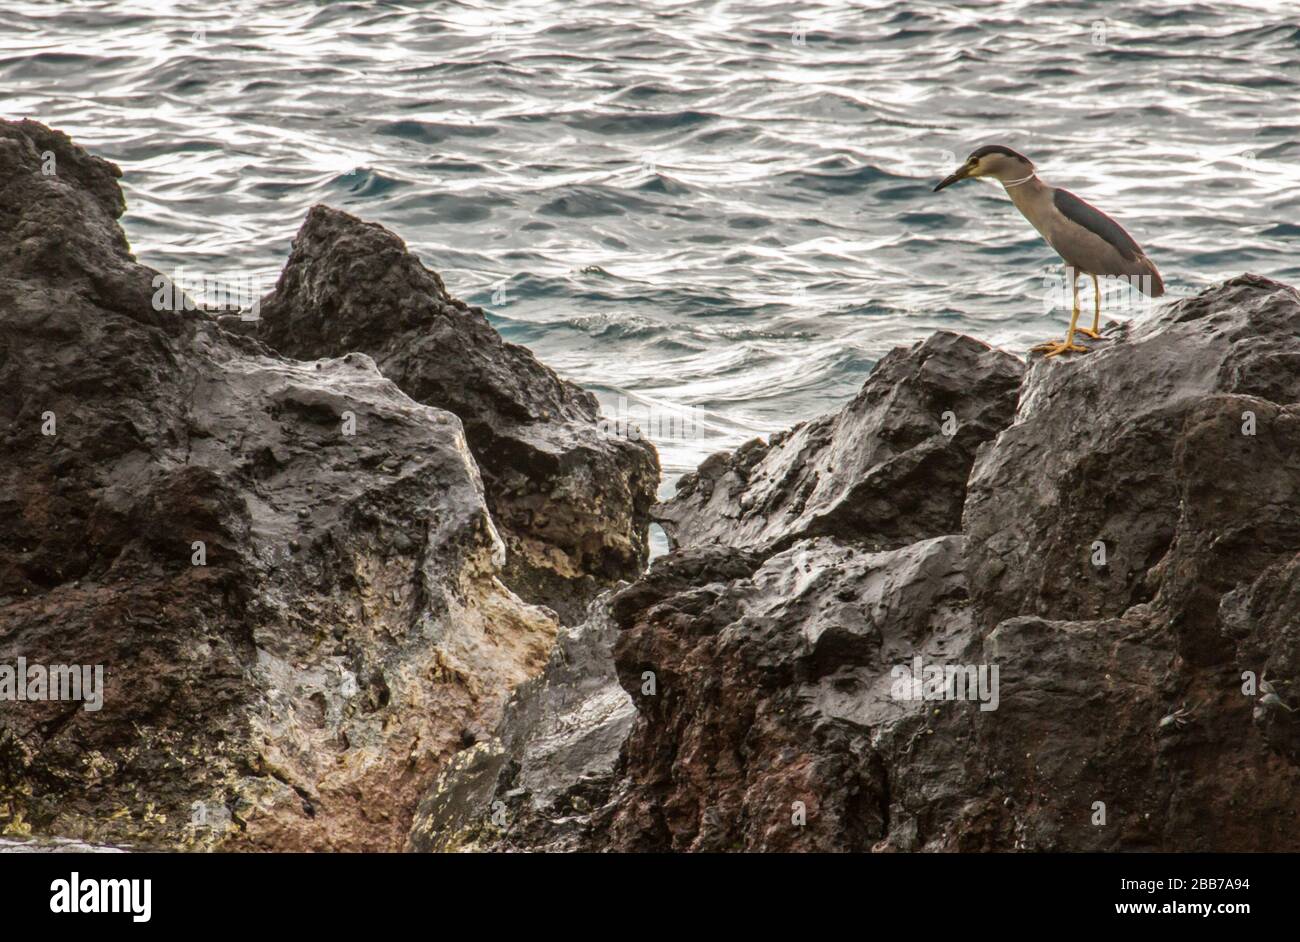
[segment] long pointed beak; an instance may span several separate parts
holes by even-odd
[[[968,165],[964,165],[944,179],[934,188],[932,192],[937,192],[959,181],[964,179],[969,175],[970,169]]]

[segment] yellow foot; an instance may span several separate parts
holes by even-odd
[[[1032,348],[1032,352],[1042,352],[1046,358],[1054,357],[1063,353],[1072,352],[1088,352],[1087,348],[1076,344],[1059,341],[1051,341],[1036,346]]]
[[[1088,328],[1081,328],[1076,328],[1076,333],[1082,334],[1094,339],[1101,339],[1101,335],[1100,331],[1095,330]]]

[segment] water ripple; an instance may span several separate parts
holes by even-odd
[[[883,352],[943,327],[1019,348],[1062,332],[1063,316],[1042,301],[1059,262],[996,188],[972,184],[933,195],[931,185],[977,144],[998,140],[1031,154],[1045,178],[1072,188],[1120,219],[1157,260],[1174,295],[1245,269],[1300,282],[1300,122],[1294,104],[1300,79],[1300,30],[1288,5],[1246,0],[980,3],[682,2],[420,2],[345,3],[178,0],[10,1],[0,24],[0,71],[7,117],[36,117],[122,164],[129,207],[123,223],[140,259],[158,268],[213,266],[274,278],[307,207],[322,200],[395,228],[460,295],[485,307],[500,331],[597,393],[606,408],[697,409],[703,417],[691,439],[659,441],[669,472],[687,469],[710,451],[801,421],[845,401]]]

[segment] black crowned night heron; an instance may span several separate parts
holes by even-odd
[[[1067,190],[1046,185],[1036,175],[1032,162],[1011,148],[989,144],[974,151],[963,165],[934,188],[935,192],[966,178],[992,177],[1002,183],[1015,206],[1061,256],[1072,284],[1073,314],[1065,341],[1049,342],[1033,348],[1049,357],[1072,351],[1083,352],[1087,349],[1074,343],[1075,331],[1097,339],[1100,335],[1100,295],[1097,276],[1123,276],[1150,297],[1160,297],[1165,291],[1159,271],[1128,232],[1115,220]],[[1079,305],[1077,278],[1080,273],[1093,276],[1095,313],[1092,329],[1078,327]]]

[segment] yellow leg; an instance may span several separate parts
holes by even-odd
[[[1098,280],[1096,275],[1091,275],[1094,286],[1094,323],[1091,329],[1079,328],[1078,332],[1087,335],[1094,339],[1100,339],[1100,319],[1101,305],[1100,292]]]
[[[1092,329],[1092,333],[1094,337],[1100,337],[1101,298],[1099,284],[1097,276],[1093,274],[1095,307],[1094,316],[1094,323]]]
[[[1077,274],[1074,269],[1066,267],[1072,279],[1073,306],[1072,317],[1065,342],[1049,342],[1033,347],[1033,352],[1042,352],[1048,358],[1067,352],[1087,352],[1087,348],[1073,343],[1077,327],[1077,321],[1080,313],[1077,282]]]

